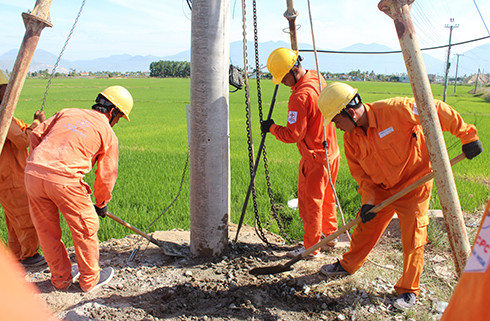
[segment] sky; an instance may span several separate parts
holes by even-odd
[[[84,8],[73,34],[63,54],[63,60],[89,60],[118,54],[168,56],[190,49],[191,39],[191,12],[185,0],[86,0]],[[367,44],[374,43],[385,45],[394,50],[400,49],[393,20],[377,8],[378,0],[310,0],[314,40],[317,49],[330,50],[340,50],[354,44],[361,43]],[[447,45],[449,40],[451,17],[458,26],[453,28],[451,43],[463,42],[490,35],[477,9],[476,4],[486,24],[490,29],[490,0],[415,0],[410,11],[420,48]],[[52,28],[44,28],[37,48],[59,55],[80,9],[83,0],[53,0],[50,9]],[[10,50],[19,48],[25,31],[21,13],[34,9],[35,0],[0,0],[0,55]],[[283,15],[287,8],[285,0],[257,0],[258,42],[283,40],[289,43],[289,34],[285,33],[289,23]],[[313,44],[312,32],[307,0],[295,0],[293,5],[298,13],[296,20],[298,30],[297,35],[299,43]],[[243,41],[242,16],[242,1],[230,0],[230,24],[229,35],[230,41]],[[247,40],[253,41],[252,0],[246,0]],[[490,38],[470,44],[452,47],[451,54],[461,53],[477,46],[490,43]],[[442,60],[446,60],[447,48],[425,52]],[[480,58],[490,60],[490,55]]]

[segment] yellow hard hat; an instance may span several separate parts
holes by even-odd
[[[2,70],[0,70],[0,85],[4,85],[8,84],[9,80],[8,78]]]
[[[277,48],[269,55],[267,63],[267,67],[273,78],[272,79],[273,83],[277,85],[280,84],[285,75],[290,71],[296,62],[298,58],[298,51],[294,51],[290,49],[286,48]]]
[[[129,121],[129,114],[133,107],[133,99],[131,95],[127,89],[121,86],[114,85],[116,86],[112,86],[108,87],[103,91],[99,93],[113,104],[123,113],[123,117]]]
[[[346,106],[356,95],[358,90],[344,83],[335,82],[326,86],[321,92],[318,99],[318,106],[324,118],[324,121],[328,123],[339,113],[343,110]]]

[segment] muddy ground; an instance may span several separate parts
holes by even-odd
[[[441,315],[441,303],[448,300],[456,281],[452,258],[449,253],[431,244],[426,246],[426,263],[421,282],[422,291],[415,308],[408,312],[397,311],[391,304],[396,297],[393,286],[400,276],[402,258],[396,223],[394,229],[388,230],[370,255],[369,260],[356,274],[343,278],[329,279],[317,273],[323,264],[334,262],[349,246],[345,234],[335,249],[322,253],[319,257],[300,261],[293,265],[293,271],[255,277],[248,272],[253,268],[288,262],[286,252],[295,247],[285,244],[282,238],[273,234],[267,234],[268,240],[276,246],[272,249],[263,244],[256,235],[252,227],[246,226],[242,229],[238,243],[233,243],[237,225],[230,225],[230,242],[229,249],[224,257],[211,259],[187,257],[181,258],[165,256],[160,248],[146,241],[142,241],[140,236],[130,235],[122,239],[112,239],[100,244],[100,263],[101,267],[112,266],[115,270],[114,278],[108,285],[91,293],[82,293],[77,282],[66,291],[56,291],[49,282],[49,269],[28,272],[28,276],[39,288],[42,298],[56,315],[68,321],[89,320],[438,320]],[[155,239],[173,242],[188,248],[189,231],[173,230],[153,233]],[[140,249],[132,261],[129,260],[132,252],[140,244]],[[73,248],[69,253],[75,263]]]

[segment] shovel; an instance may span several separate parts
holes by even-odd
[[[183,247],[175,243],[165,241],[157,240],[151,236],[138,229],[120,218],[107,211],[106,216],[126,227],[143,237],[147,239],[147,240],[161,248],[164,252],[164,254],[168,256],[183,257],[185,256]]]
[[[286,263],[267,267],[260,267],[250,270],[249,274],[255,275],[276,274],[292,270],[291,266],[297,262],[307,257],[317,249],[325,245],[362,221],[361,217],[359,216],[350,222],[349,222],[334,233],[325,238],[318,243],[312,246]],[[426,175],[402,190],[383,201],[369,211],[375,213],[379,211],[408,193],[432,179],[435,176],[433,172]],[[451,160],[451,166],[466,158],[464,154],[462,153]]]

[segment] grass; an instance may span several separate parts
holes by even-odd
[[[178,199],[160,219],[149,230],[189,229],[190,224],[189,183],[189,169],[183,173],[188,151],[187,138],[186,105],[190,104],[190,79],[54,79],[49,90],[45,107],[47,118],[63,108],[90,108],[98,92],[110,85],[122,85],[129,89],[136,101],[129,122],[122,120],[114,129],[118,137],[120,146],[119,175],[108,210],[142,230],[143,230],[172,203],[179,190],[181,180],[184,175],[182,191]],[[301,221],[296,210],[287,208],[287,201],[297,197],[297,172],[300,157],[295,144],[283,144],[269,134],[266,141],[270,178],[275,202],[279,208],[279,216],[285,218],[288,234],[295,239],[301,239],[303,233]],[[245,100],[243,90],[230,95],[230,114],[229,118],[230,136],[231,191],[231,221],[237,224],[249,183],[249,168],[245,121]],[[482,207],[489,194],[490,169],[487,154],[487,152],[470,161],[465,160],[453,168],[463,211],[470,212]],[[472,89],[460,86],[457,94],[448,96],[448,102],[463,115],[466,122],[476,124],[484,147],[489,146],[490,138],[489,103],[480,97],[474,97],[466,92]],[[336,188],[346,220],[354,216],[361,205],[356,183],[350,175],[343,152],[342,133],[337,132],[342,157]],[[36,109],[40,109],[47,81],[27,78],[14,115],[28,122]],[[358,88],[365,103],[394,96],[412,96],[410,84],[391,83],[355,82],[351,84]],[[256,178],[258,210],[263,226],[277,233],[278,227],[271,219],[269,202],[262,160]],[[106,218],[100,225],[99,237],[101,241],[111,238],[120,238],[131,233],[128,229]],[[281,85],[274,109],[273,118],[277,124],[285,125],[287,116],[287,106],[290,90]],[[256,151],[260,140],[255,82],[251,82],[250,92],[252,104],[253,137]],[[267,116],[274,85],[269,81],[261,81],[263,114]],[[446,142],[451,158],[462,152],[459,140],[446,134]],[[244,223],[253,224],[253,207],[250,199]],[[0,237],[5,240],[7,235],[4,218],[0,214]],[[63,225],[63,239],[68,246],[72,244],[68,229]],[[436,98],[442,98],[443,87],[435,84],[432,89]],[[435,191],[432,203],[432,208],[441,208]],[[93,172],[86,176],[87,182],[93,186]]]

